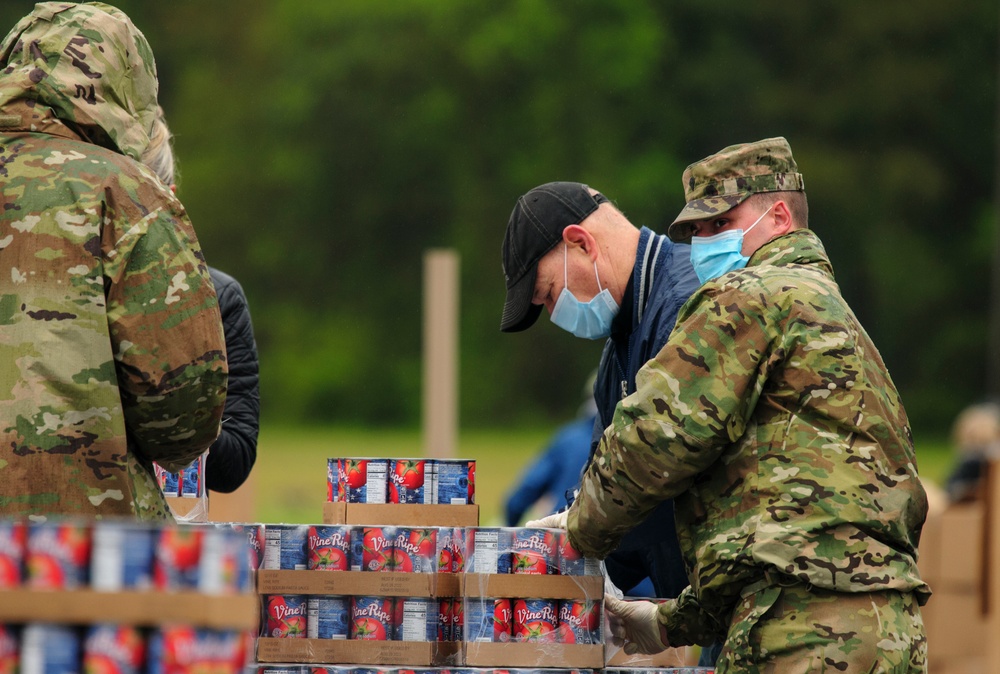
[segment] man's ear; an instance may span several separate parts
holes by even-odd
[[[575,223],[564,228],[562,235],[562,239],[568,248],[579,247],[590,257],[592,261],[596,261],[597,255],[597,242],[591,233],[587,229]]]
[[[782,235],[790,231],[794,228],[794,222],[787,204],[784,200],[779,200],[774,203],[773,212],[774,217],[773,236],[777,236]]]

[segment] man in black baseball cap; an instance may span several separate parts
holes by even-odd
[[[603,352],[593,394],[599,410],[590,457],[605,428],[610,424],[617,402],[635,390],[635,373],[660,350],[671,332],[679,309],[699,284],[690,262],[689,245],[675,243],[645,227],[637,228],[601,193],[579,182],[553,182],[536,187],[518,199],[507,226],[502,253],[507,295],[500,330],[514,333],[531,327],[545,306],[555,324],[580,337],[594,339],[609,337]],[[634,529],[605,561],[611,581],[627,592],[649,577],[653,589],[635,590],[640,594],[674,598],[688,583],[676,538],[672,503],[668,500]],[[541,526],[562,526],[546,517]]]
[[[500,328],[505,332],[517,332],[529,328],[538,318],[542,305],[532,303],[538,264],[542,257],[562,241],[564,227],[581,224],[607,200],[602,194],[588,190],[586,185],[573,182],[553,182],[536,187],[518,199],[509,221],[503,244],[503,264],[507,293]]]

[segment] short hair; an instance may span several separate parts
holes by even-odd
[[[756,207],[763,211],[778,201],[784,201],[787,205],[795,226],[802,228],[808,228],[808,203],[805,191],[776,191],[756,193],[752,194],[746,201],[753,202]]]

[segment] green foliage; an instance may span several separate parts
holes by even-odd
[[[550,179],[590,183],[616,201],[635,223],[662,230],[682,206],[681,172],[686,165],[731,143],[784,134],[790,141],[810,192],[811,222],[828,247],[845,295],[875,340],[905,400],[918,433],[944,429],[960,408],[985,394],[987,301],[997,216],[994,204],[999,14],[993,0],[872,4],[855,0],[792,4],[630,0],[501,0],[494,2],[351,0],[311,3],[289,0],[148,3],[121,0],[120,5],[149,37],[161,71],[161,97],[173,130],[182,174],[181,192],[211,263],[239,277],[249,296],[261,351],[264,416],[289,421],[413,424],[419,419],[422,255],[430,247],[452,247],[461,254],[461,418],[464,426],[547,422],[572,414],[580,384],[599,356],[600,345],[572,339],[542,319],[528,334],[502,335],[498,329],[503,293],[499,248],[508,215],[518,195]],[[10,25],[33,4],[17,0],[0,7],[0,18]]]

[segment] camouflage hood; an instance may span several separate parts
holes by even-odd
[[[87,141],[126,155],[138,160],[148,144],[157,105],[157,79],[154,59],[148,41],[123,12],[105,3],[84,3],[42,2],[13,28],[0,46],[0,130],[27,129],[56,133],[60,122]]]

